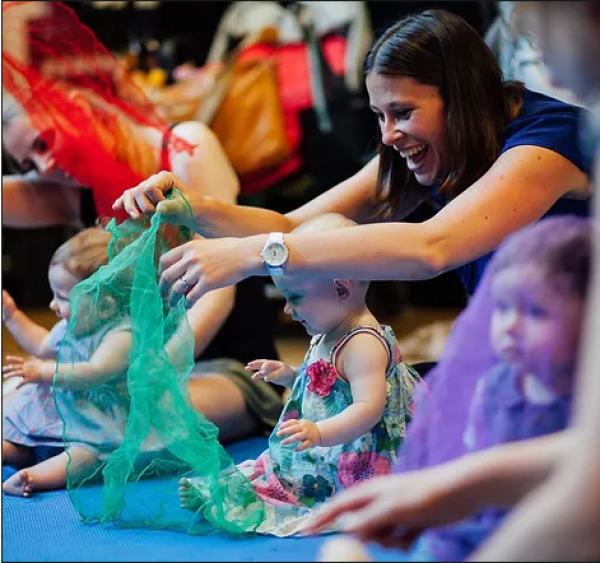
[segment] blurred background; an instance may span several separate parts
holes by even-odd
[[[381,30],[406,14],[431,7],[441,7],[465,18],[488,42],[496,53],[507,78],[523,79],[530,88],[550,92],[539,54],[528,40],[514,35],[509,24],[512,2],[386,2],[239,2],[143,1],[66,2],[120,60],[141,87],[171,122],[199,118],[215,131],[235,167],[241,182],[240,203],[286,212],[296,208],[354,173],[374,155],[376,121],[368,107],[361,70],[364,56]],[[436,360],[443,346],[451,322],[466,304],[466,296],[454,272],[426,282],[377,282],[370,287],[369,302],[378,318],[394,327],[407,361]],[[2,227],[2,262],[3,286],[23,309],[49,328],[56,320],[47,307],[52,295],[47,280],[47,267],[51,254],[71,233],[66,228],[14,229]],[[264,286],[273,308],[264,314],[276,316],[278,343],[282,358],[293,363],[303,357],[308,338],[301,327],[283,315],[283,299],[266,279]],[[428,206],[421,206],[407,220],[421,222],[432,214]],[[5,354],[17,350],[8,332],[3,330]],[[3,174],[10,173],[10,164],[3,153]],[[569,93],[552,91],[556,97],[569,98]],[[327,112],[331,128],[326,127],[322,112]],[[270,127],[258,127],[263,119]],[[223,82],[224,70],[230,71]]]

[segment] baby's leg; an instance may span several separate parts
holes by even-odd
[[[67,464],[69,460],[69,453],[71,460],[71,471],[82,471],[88,469],[99,461],[87,448],[73,447],[68,450],[35,465],[20,471],[4,482],[3,487],[4,492],[11,495],[28,496],[35,490],[51,490],[65,488],[67,479]]]
[[[6,440],[3,440],[2,445],[2,459],[3,465],[8,465],[17,468],[27,466],[34,462],[35,458],[33,448],[28,447],[10,442]]]

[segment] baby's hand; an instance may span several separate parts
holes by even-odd
[[[43,367],[45,362],[33,359],[27,361],[23,358],[19,356],[12,356],[8,355],[6,358],[7,364],[3,366],[2,371],[6,379],[17,377],[21,377],[22,381],[17,384],[16,389],[30,383],[51,383],[52,379],[48,379],[45,374]]]
[[[18,309],[17,305],[12,297],[7,291],[3,290],[2,293],[2,318],[4,322],[10,321],[9,320]]]
[[[246,367],[246,371],[253,372],[252,378],[253,380],[262,379],[265,381],[275,383],[284,386],[288,386],[292,384],[295,377],[295,373],[293,369],[283,362],[272,360],[259,359],[249,362]]]
[[[300,452],[312,447],[319,446],[321,442],[321,436],[317,424],[311,421],[304,419],[289,419],[278,426],[277,437],[285,436],[289,436],[281,441],[282,446],[296,442],[302,442],[294,450]]]

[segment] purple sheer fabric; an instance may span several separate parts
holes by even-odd
[[[465,434],[471,414],[471,406],[479,379],[502,365],[502,360],[492,346],[490,327],[495,304],[491,294],[495,273],[511,268],[536,268],[560,295],[574,294],[584,299],[589,275],[592,221],[572,216],[559,216],[545,219],[514,234],[505,241],[494,255],[475,294],[454,325],[445,348],[436,367],[427,375],[426,384],[418,390],[415,399],[415,416],[410,426],[395,471],[418,469],[438,464],[460,457],[474,448],[465,444]],[[548,365],[541,368],[548,373],[536,374],[545,382],[553,381],[564,388],[572,385],[573,370],[561,375],[564,381],[557,382],[550,359]],[[536,290],[534,285],[523,288],[523,293]]]
[[[415,416],[409,428],[395,468],[396,472],[416,470],[450,461],[473,451],[485,449],[498,444],[535,437],[562,430],[569,424],[578,342],[591,262],[592,221],[571,216],[562,216],[545,219],[511,236],[494,255],[475,294],[455,323],[439,363],[428,375],[415,397]],[[460,561],[466,559],[496,527],[507,512],[497,507],[486,507],[476,514],[454,525],[426,531],[406,556],[407,561]],[[516,301],[522,309],[518,328],[512,329],[513,351],[508,354],[498,337],[498,318],[503,314],[510,315]]]

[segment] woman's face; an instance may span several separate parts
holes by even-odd
[[[35,129],[27,116],[21,115],[3,126],[3,139],[6,150],[16,159],[24,173],[34,169],[39,175],[64,182],[71,179],[60,169],[53,153],[56,146],[56,131],[52,129],[44,131],[43,139],[39,131]]]
[[[371,108],[377,116],[381,130],[382,142],[387,146],[393,147],[406,161],[407,166],[421,185],[434,186],[446,172],[448,159],[447,154],[446,115],[443,101],[436,87],[421,84],[412,78],[371,73],[367,75],[366,82]]]

